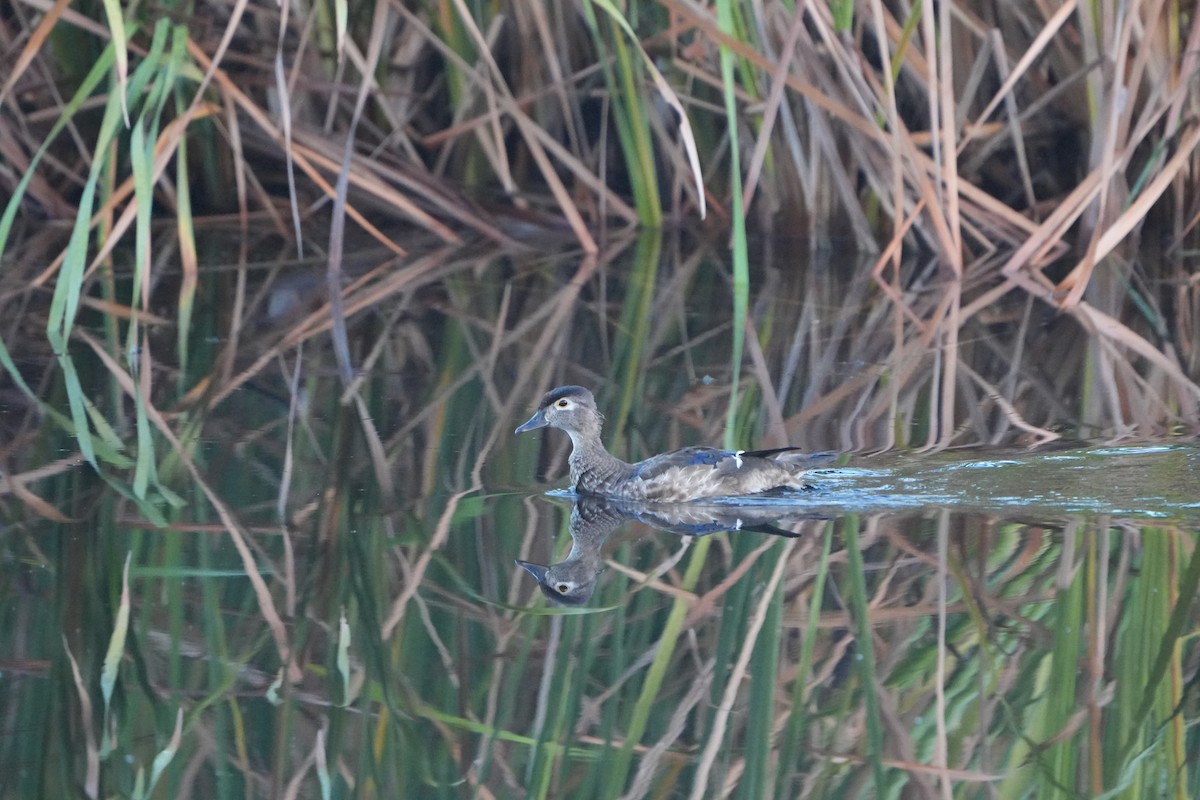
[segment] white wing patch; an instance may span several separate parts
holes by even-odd
[[[742,460],[741,456],[746,452],[743,450],[738,450],[734,453],[735,465],[739,470],[742,466]]]

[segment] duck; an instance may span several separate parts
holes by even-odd
[[[568,528],[571,539],[571,550],[563,560],[547,565],[521,560],[514,562],[535,578],[543,595],[556,605],[577,606],[585,604],[593,595],[600,575],[604,570],[603,548],[610,535],[627,522],[636,521],[657,529],[685,537],[700,537],[723,531],[751,532],[786,538],[798,538],[802,533],[780,525],[794,525],[820,518],[807,514],[785,513],[780,506],[746,507],[688,504],[671,505],[651,504],[582,495],[572,502]]]
[[[581,497],[572,506],[568,528],[572,541],[571,550],[563,560],[553,564],[543,565],[518,559],[515,563],[534,576],[543,595],[557,605],[578,606],[587,602],[594,592],[599,575],[604,570],[602,548],[608,537],[631,517],[621,509],[611,505],[603,498]]]
[[[568,460],[573,491],[577,494],[651,503],[685,503],[722,498],[745,498],[779,490],[805,490],[810,488],[803,478],[811,457],[792,447],[753,451],[728,450],[699,446],[688,447],[656,455],[635,463],[627,463],[609,453],[601,441],[603,419],[591,391],[582,386],[568,385],[553,389],[543,396],[534,415],[514,431],[519,434],[547,427],[564,431],[571,438],[572,450]]]

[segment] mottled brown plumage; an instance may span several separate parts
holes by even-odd
[[[535,577],[543,594],[554,603],[564,605],[580,605],[588,601],[595,591],[599,575],[604,569],[603,547],[610,535],[626,522],[636,520],[653,527],[683,536],[704,536],[720,531],[752,532],[790,538],[797,538],[801,533],[778,524],[794,524],[810,517],[785,514],[782,506],[754,506],[719,504],[651,504],[584,495],[578,497],[573,505],[568,526],[572,542],[570,551],[562,561],[547,565],[521,560],[515,562]]]
[[[589,390],[578,386],[563,386],[550,391],[542,398],[537,411],[530,420],[516,429],[517,434],[544,427],[559,428],[570,436],[573,446],[569,461],[573,489],[577,494],[662,503],[680,503],[719,497],[741,497],[778,489],[804,489],[804,464],[808,458],[793,448],[747,452],[721,450],[708,447],[690,447],[654,456],[631,465],[611,455],[601,441],[602,417]]]

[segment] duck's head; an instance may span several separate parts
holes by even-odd
[[[541,400],[537,411],[528,421],[514,431],[518,434],[545,427],[553,427],[571,434],[573,441],[578,434],[591,437],[599,437],[603,417],[598,410],[592,393],[584,387],[571,385],[557,388],[545,394]]]
[[[568,561],[548,566],[517,560],[516,563],[535,577],[542,592],[548,599],[559,605],[576,606],[586,603],[594,592],[599,571],[585,563]]]

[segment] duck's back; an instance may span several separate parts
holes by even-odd
[[[646,502],[676,503],[708,498],[752,495],[778,488],[802,489],[805,458],[792,448],[756,452],[730,451],[707,447],[689,447],[656,456],[634,464],[631,475],[617,490],[619,496]]]

